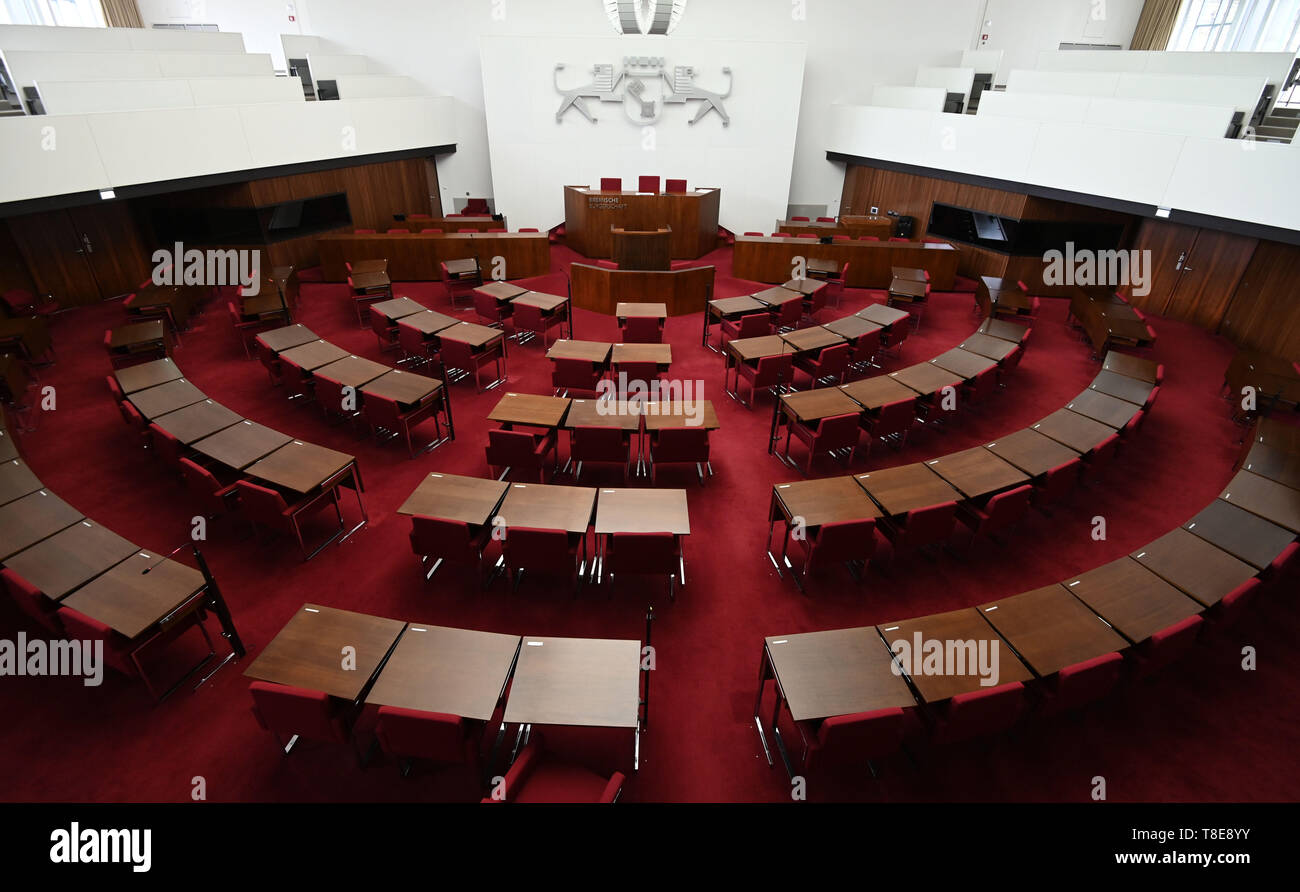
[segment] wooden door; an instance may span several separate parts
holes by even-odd
[[[1197,234],[1193,247],[1180,272],[1178,282],[1165,313],[1171,317],[1193,322],[1211,331],[1218,331],[1226,316],[1234,293],[1251,260],[1258,242],[1253,238],[1210,230],[1200,229]]]
[[[101,300],[100,290],[87,259],[85,249],[68,213],[64,211],[54,211],[9,218],[9,229],[39,290],[52,294],[63,306],[93,304]]]
[[[69,213],[74,229],[79,235],[89,264],[98,286],[101,300],[136,291],[141,282],[149,278],[152,268],[151,251],[147,251],[139,236],[129,205],[122,201],[72,208]]]
[[[1137,307],[1164,316],[1179,283],[1183,269],[1191,253],[1199,231],[1197,227],[1154,220],[1145,220],[1140,227],[1134,246],[1138,251],[1150,251],[1148,274],[1150,278],[1149,291],[1146,295],[1132,295],[1131,300]]]

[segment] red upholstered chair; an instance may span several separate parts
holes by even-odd
[[[834,217],[818,216],[817,218],[817,222],[835,223],[836,221]]]
[[[148,428],[151,443],[156,456],[168,467],[179,472],[181,460],[185,451],[185,446],[181,441],[157,425],[151,423]]]
[[[665,191],[669,193],[685,193],[689,190],[687,188],[688,182],[684,179],[667,179],[665,182]]]
[[[851,355],[852,347],[849,343],[840,343],[821,349],[816,359],[804,356],[795,357],[794,368],[808,375],[813,389],[822,383],[839,384],[843,382]]]
[[[1092,452],[1085,456],[1087,471],[1090,476],[1098,474],[1106,469],[1113,460],[1118,450],[1121,435],[1117,432],[1109,436],[1096,447]]]
[[[1194,645],[1205,624],[1204,618],[1199,615],[1193,615],[1157,632],[1129,651],[1131,669],[1133,678],[1150,677],[1182,658]],[[1246,584],[1257,583],[1257,580],[1251,580]]]
[[[439,352],[438,342],[429,338],[420,330],[399,320],[397,324],[397,339],[403,355],[402,362],[409,362],[413,367],[425,364]]]
[[[409,773],[411,760],[416,759],[445,764],[464,765],[477,779],[480,773],[480,762],[477,742],[483,724],[454,715],[388,706],[378,708],[375,735],[383,752],[400,760],[403,776]]]
[[[357,389],[345,385],[340,381],[323,374],[315,373],[314,378],[316,399],[327,418],[334,417],[353,423],[361,414],[359,406],[361,397]]]
[[[15,318],[34,316],[50,319],[61,310],[59,302],[53,299],[52,295],[44,295],[39,298],[31,292],[23,289],[12,289],[4,291],[0,297],[6,306],[10,316]]]
[[[803,304],[801,300],[790,300],[780,306],[773,314],[773,325],[777,333],[782,333],[792,331],[798,328],[803,314]]]
[[[473,304],[476,312],[483,324],[495,328],[504,328],[504,321],[512,315],[512,305],[507,302],[500,302],[492,295],[476,290],[473,294]]]
[[[443,228],[432,227],[428,228],[422,228],[420,231],[421,234],[429,234],[433,233],[440,234],[444,234],[445,230]]]
[[[141,657],[144,650],[151,647],[160,647],[175,640],[192,628],[198,628],[208,645],[208,652],[197,665],[185,673],[177,684],[190,676],[214,655],[211,638],[203,624],[205,613],[201,608],[191,610],[187,613],[170,621],[167,626],[156,631],[146,631],[136,638],[129,639],[98,620],[65,606],[58,609],[58,618],[68,639],[88,642],[103,641],[103,664],[128,678],[138,679],[143,682],[151,697],[156,701],[164,700],[171,690],[159,694],[144,669]]]
[[[868,432],[867,456],[876,439],[894,443],[899,450],[904,447],[910,430],[916,421],[916,398],[895,401],[882,406],[874,416],[868,413],[862,417],[861,426]]]
[[[911,334],[912,328],[907,319],[901,319],[882,333],[882,347],[888,351],[893,351],[897,358],[901,359],[901,347]]]
[[[828,284],[822,286],[803,298],[802,302],[803,317],[807,319],[810,324],[814,324],[816,315],[827,305],[831,296],[835,296],[837,306],[842,295],[842,278],[841,280],[828,280]],[[838,289],[833,283],[837,281],[841,283]]]
[[[279,360],[284,370],[284,377],[291,387],[290,399],[298,397],[313,397],[315,393],[315,379],[311,372],[284,356],[280,356]]]
[[[974,379],[963,383],[961,387],[964,405],[976,405],[986,400],[998,390],[998,367],[995,365],[975,375]]]
[[[680,572],[682,584],[685,584],[684,559],[678,537],[670,532],[647,532],[643,533],[613,533],[604,556],[603,568],[610,576],[611,591],[615,575],[667,575],[669,582],[669,600],[675,600],[675,587]]]
[[[1016,724],[1025,708],[1025,688],[1020,682],[1012,682],[1007,684],[954,696],[936,712],[930,738],[932,743],[939,745],[950,744],[1003,733]]]
[[[604,177],[600,179],[600,191],[610,191],[617,192],[622,191],[622,182],[621,178],[616,178]]]
[[[772,321],[770,315],[766,311],[744,315],[737,320],[723,320],[721,324],[721,338],[724,343],[729,340],[740,339],[769,335],[772,329]]]
[[[227,301],[228,314],[232,320],[233,330],[247,358],[251,358],[249,347],[250,337],[254,330],[262,325],[261,320],[246,321],[242,319],[240,311],[233,301]]]
[[[951,534],[955,525],[956,501],[910,510],[900,523],[882,520],[880,530],[894,546],[894,557],[946,540]]]
[[[683,426],[679,427],[665,427],[652,432],[648,448],[652,486],[655,481],[658,467],[664,464],[695,464],[701,484],[705,483],[704,468],[708,469],[709,476],[713,474],[710,461],[710,443],[707,429],[701,426]]]
[[[1006,355],[997,367],[999,387],[1006,387],[1005,379],[1018,367],[1023,357],[1024,350],[1022,345],[1016,345]]]
[[[406,215],[406,219],[409,221],[416,220],[427,220],[432,219],[432,216],[428,214],[418,213],[411,213]]]
[[[435,438],[421,447],[420,452],[427,451],[443,441],[438,413],[446,394],[440,392],[433,400],[404,411],[398,401],[376,394],[365,394],[361,404],[362,415],[373,431],[386,432],[395,437],[404,437],[410,458],[415,458],[417,453],[412,436],[413,430],[425,421],[432,419],[435,425]]]
[[[525,527],[509,527],[506,531],[503,547],[504,564],[511,578],[512,590],[517,590],[524,572],[531,571],[546,575],[568,576],[576,592],[581,582],[578,566],[577,545],[580,539],[562,530],[537,529]]]
[[[636,382],[642,382],[648,390],[656,385],[661,379],[658,364],[652,361],[624,361],[614,364],[614,380],[618,381],[621,376],[625,376],[629,389]]]
[[[548,336],[551,330],[558,327],[563,331],[563,325],[567,318],[567,308],[548,315],[544,314],[540,308],[525,304],[515,304],[513,315],[513,325],[517,335],[526,331],[541,336],[543,352],[550,346]],[[525,338],[520,342],[526,342]]]
[[[399,344],[397,336],[397,326],[389,317],[377,310],[374,306],[370,306],[368,310],[371,327],[377,338],[378,345],[381,352],[399,349]]]
[[[463,377],[472,377],[478,392],[488,389],[481,385],[481,368],[493,363],[497,376],[489,387],[504,380],[503,367],[505,359],[503,339],[476,352],[466,343],[444,338],[440,343],[440,354],[445,367],[458,370],[463,373],[457,380]]]
[[[211,518],[222,516],[238,503],[238,491],[235,484],[223,485],[212,472],[188,458],[180,458],[179,464],[186,486],[202,507],[205,516]]]
[[[810,217],[806,216],[793,216],[789,218],[791,222],[810,222]]]
[[[1234,627],[1256,599],[1264,584],[1259,577],[1245,580],[1203,615],[1215,632],[1227,632]]]
[[[252,712],[260,727],[272,733],[284,755],[288,755],[299,740],[311,740],[349,745],[350,738],[343,705],[323,692],[259,681],[250,683],[249,691],[252,698]]]
[[[860,583],[867,565],[874,554],[877,542],[875,531],[877,522],[870,518],[827,523],[810,531],[804,543],[805,560],[801,573],[794,575],[795,581],[802,591],[810,573],[814,568],[836,563],[844,563],[856,581]]]
[[[755,395],[760,388],[765,388],[771,393],[790,384],[793,378],[793,354],[782,354],[777,356],[760,357],[756,365],[741,363],[737,368],[737,396],[747,408],[752,408]],[[746,403],[740,393],[739,383],[742,379],[750,382],[750,401]]]
[[[1149,393],[1143,407],[1144,411],[1150,412],[1158,396],[1161,389],[1161,385],[1156,385]]]
[[[804,473],[811,473],[811,465],[816,454],[825,452],[835,456],[847,450],[845,466],[851,465],[859,439],[859,413],[848,413],[820,419],[815,429],[793,419],[787,429],[787,438],[784,458],[789,462],[789,451],[792,438],[798,439],[806,445],[808,452]]]
[[[631,460],[631,439],[629,433],[616,427],[576,426],[572,429],[570,439],[570,459],[576,463],[575,474],[575,482],[579,481],[584,463],[588,462],[618,464],[626,482]]]
[[[119,383],[113,375],[108,375],[106,380],[110,393],[114,400],[115,404],[119,404],[125,399],[125,395]]]
[[[495,474],[497,468],[503,469],[498,479],[505,479],[513,468],[536,473],[540,482],[545,482],[546,456],[556,452],[557,436],[554,430],[538,433],[499,429],[489,430],[489,442],[485,449],[486,461]]]
[[[452,277],[447,269],[445,262],[439,262],[440,280],[448,294],[449,299],[454,308],[458,300],[462,300],[469,305],[473,305],[473,292],[479,283],[477,278],[464,280]]]
[[[836,234],[831,236],[833,241],[852,241],[852,236],[845,234]]]
[[[387,234],[410,234],[411,230],[408,228],[390,228],[387,230]]]
[[[19,609],[57,637],[62,637],[64,631],[58,616],[59,604],[47,597],[42,591],[11,569],[2,569],[0,573],[0,580]]]
[[[873,761],[883,759],[896,753],[902,745],[904,730],[904,713],[901,708],[893,707],[874,711],[829,717],[819,722],[799,722],[798,727],[806,742],[803,767],[809,772],[840,768],[859,767],[865,763],[874,777],[876,773]]]
[[[867,235],[863,235],[858,238],[858,240],[865,241],[870,241],[879,242],[880,238],[876,236]]]
[[[881,367],[875,363],[875,358],[880,348],[881,338],[881,331],[879,329],[860,336],[855,342],[848,366],[848,371],[865,375],[869,369],[877,369]]]
[[[354,234],[376,234],[376,230],[369,228],[354,228]]]
[[[664,330],[664,320],[652,317],[627,317],[620,328],[620,340],[625,343],[662,343]]]
[[[412,528],[409,534],[409,540],[413,553],[420,559],[422,570],[433,558],[433,563],[424,575],[427,582],[444,562],[454,564],[475,566],[480,587],[484,582],[484,556],[491,533],[491,527],[486,525],[475,535],[466,522],[421,515],[412,515]]]
[[[1046,506],[1059,503],[1071,493],[1078,482],[1082,467],[1082,459],[1074,458],[1049,470],[1044,476],[1041,482],[1036,484],[1034,505],[1042,511]]]
[[[142,446],[148,448],[150,443],[149,426],[143,416],[128,399],[118,404],[119,411],[124,421],[138,436]]]
[[[267,371],[272,384],[277,386],[283,382],[283,367],[277,353],[259,339],[254,339],[254,346],[257,358]]]
[[[660,176],[640,175],[638,181],[638,192],[658,193],[660,190]]]
[[[742,234],[746,237],[763,237],[764,234],[761,232],[747,231]]]
[[[1165,368],[1164,364],[1159,364],[1156,371],[1155,378],[1155,382],[1158,386],[1162,384],[1165,376]],[[1300,369],[1298,369],[1296,374],[1300,374]]]
[[[1007,491],[995,494],[982,509],[970,503],[964,503],[958,513],[959,519],[972,530],[971,542],[972,547],[979,537],[994,537],[1002,531],[1009,528],[1021,520],[1029,510],[1033,486],[1027,484]]]
[[[504,233],[508,232],[508,229],[503,227],[488,228],[486,232],[493,233]]]
[[[490,214],[490,210],[487,198],[468,198],[463,209],[463,216],[485,216]]]
[[[814,233],[796,233],[795,237],[802,239],[816,239],[819,237]]]
[[[1145,417],[1145,410],[1138,410],[1125,426],[1120,433],[1122,438],[1126,440],[1136,433],[1140,427]]]
[[[353,293],[353,302],[357,315],[359,327],[364,327],[365,321],[362,310],[372,303],[391,298],[391,286],[376,290],[359,289],[355,284],[351,275],[346,278],[348,284]]]
[[[773,237],[789,238],[792,236],[788,233],[782,232],[775,232],[770,235]]]
[[[1043,715],[1055,715],[1081,708],[1103,697],[1113,689],[1120,679],[1123,666],[1123,658],[1120,653],[1114,652],[1063,668],[1046,682],[1043,700],[1038,710]]]
[[[1292,542],[1283,549],[1265,569],[1261,572],[1260,577],[1272,588],[1290,577],[1300,565],[1300,542]]]
[[[278,533],[292,533],[297,540],[305,562],[313,557],[342,534],[344,525],[336,487],[327,492],[306,498],[289,505],[279,491],[240,479],[236,484],[244,515],[256,529],[260,526]],[[338,529],[313,551],[308,553],[301,527],[302,518],[316,513],[332,505],[337,515]]]
[[[584,392],[596,393],[599,382],[603,376],[603,371],[590,361],[573,358],[557,358],[552,360],[552,384],[557,394],[562,392],[567,395],[570,390],[576,390]]]
[[[901,237],[889,237],[889,242],[901,243],[905,243],[909,242],[909,239]]]
[[[528,744],[520,753],[505,775],[499,790],[500,796],[495,795],[482,799],[483,803],[498,802],[543,803],[615,803],[619,798],[625,778],[622,773],[616,772],[607,778],[581,767],[553,759],[545,753],[541,732],[534,731]]]

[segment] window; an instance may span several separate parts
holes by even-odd
[[[1184,0],[1167,49],[1177,51],[1227,51],[1294,52],[1300,49],[1300,0]]]
[[[0,24],[45,25],[92,27],[105,27],[106,23],[99,0],[0,0]]]

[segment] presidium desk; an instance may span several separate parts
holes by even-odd
[[[348,277],[346,263],[368,260],[387,260],[390,281],[435,281],[440,279],[439,263],[453,260],[475,258],[486,279],[491,275],[497,258],[504,260],[503,278],[514,279],[545,275],[551,271],[548,233],[499,233],[476,232],[468,233],[326,234],[316,240],[325,281],[342,282]]]
[[[850,263],[846,284],[850,287],[885,289],[891,284],[893,266],[927,270],[931,274],[931,286],[937,291],[950,291],[957,273],[959,250],[946,243],[868,241],[833,241],[825,245],[818,240],[803,238],[736,237],[733,258],[733,275],[739,278],[768,283],[784,283],[793,277],[797,258],[827,260],[839,264]]]
[[[570,265],[570,298],[573,306],[613,316],[618,304],[624,302],[638,303],[645,302],[665,304],[669,316],[677,316],[704,311],[713,294],[715,267],[707,266],[668,271],[626,270],[605,268],[575,262]]]
[[[641,231],[654,231],[666,226],[671,229],[671,258],[676,259],[697,259],[715,248],[717,243],[720,189],[709,189],[678,193],[605,192],[577,186],[565,186],[565,244],[587,258],[612,258],[611,228]]]

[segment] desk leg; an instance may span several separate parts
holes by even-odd
[[[753,712],[753,718],[764,753],[770,767],[775,766],[763,727],[761,715],[762,698],[765,682],[767,678],[768,656],[766,644],[764,644],[761,654],[757,692]]]

